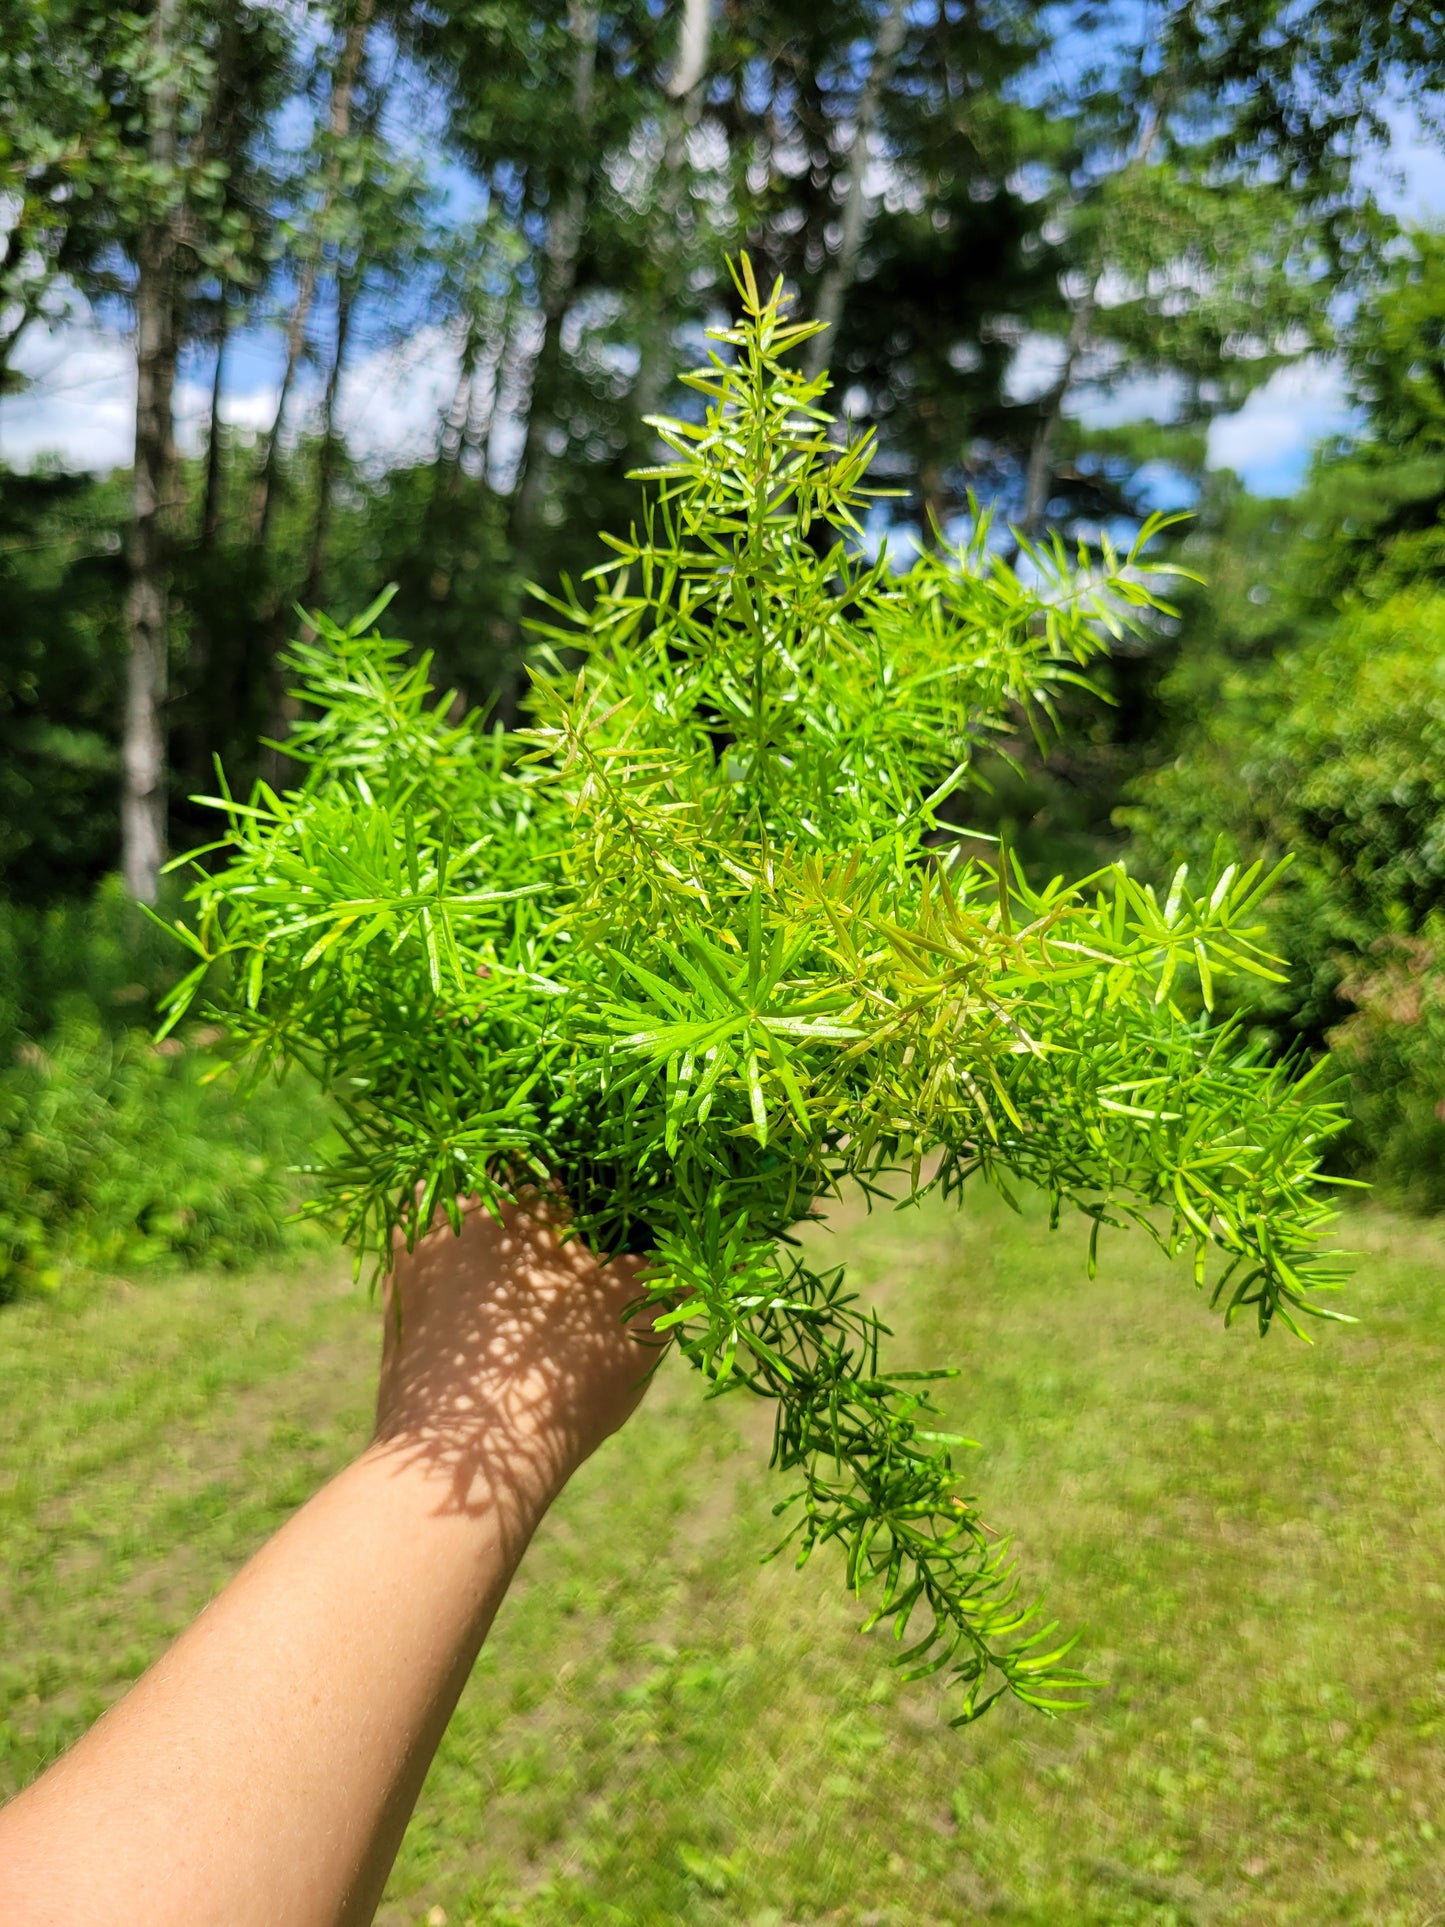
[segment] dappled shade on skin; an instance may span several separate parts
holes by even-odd
[[[556,1200],[533,1197],[523,1206],[503,1205],[495,1216],[471,1199],[463,1212],[459,1234],[441,1219],[408,1249],[399,1232],[394,1265],[385,1279],[383,1352],[375,1445],[402,1464],[426,1463],[447,1471],[447,1505],[466,1513],[496,1509],[505,1540],[519,1553],[532,1524],[517,1494],[553,1490],[633,1412],[667,1343],[652,1332],[654,1309],[641,1302],[646,1259],[625,1254],[603,1265],[580,1237],[566,1237],[567,1212]]]

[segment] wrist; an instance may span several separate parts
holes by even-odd
[[[563,1239],[548,1208],[527,1212],[513,1206],[498,1215],[467,1209],[459,1236],[443,1225],[427,1233],[410,1252],[401,1252],[387,1281],[374,1459],[387,1467],[408,1466],[445,1505],[471,1512],[502,1504],[512,1515],[539,1518],[579,1464],[630,1415],[658,1352],[623,1315],[638,1299],[642,1260],[625,1258],[603,1265],[578,1239]]]
[[[520,1399],[508,1400],[504,1409],[479,1410],[466,1398],[453,1405],[430,1404],[423,1410],[402,1408],[381,1412],[373,1436],[357,1460],[383,1479],[402,1481],[418,1507],[480,1520],[495,1512],[535,1525],[565,1484],[577,1461],[564,1430],[543,1406]]]

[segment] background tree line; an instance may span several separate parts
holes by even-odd
[[[846,422],[878,431],[878,477],[894,490],[869,538],[908,551],[966,531],[980,503],[1027,539],[1123,534],[1160,499],[1200,509],[1180,547],[1211,579],[1146,648],[1109,664],[1107,709],[1082,698],[1065,739],[998,765],[992,822],[1034,857],[1076,870],[1126,835],[1159,871],[1218,836],[1306,848],[1294,887],[1310,904],[1296,975],[1252,1020],[1316,1049],[1346,1024],[1367,1163],[1403,1125],[1368,1093],[1400,1084],[1380,1067],[1411,1031],[1412,1126],[1445,1171],[1445,1124],[1434,1119],[1433,986],[1412,1029],[1387,1016],[1398,974],[1433,985],[1436,906],[1432,586],[1442,500],[1445,286],[1431,236],[1402,237],[1370,194],[1394,99],[1430,103],[1445,57],[1430,9],[1274,0],[1073,0],[1044,10],[1012,0],[621,0],[333,1],[293,8],[159,0],[118,11],[81,0],[0,3],[0,393],[23,394],[38,344],[71,319],[135,342],[135,460],[111,475],[0,468],[0,883],[7,901],[8,1034],[41,1037],[72,992],[114,1025],[140,1015],[164,957],[122,967],[124,904],[97,913],[90,893],[117,870],[130,897],[155,901],[164,857],[206,831],[188,797],[211,788],[218,755],[233,782],[282,773],[287,698],[277,659],[303,603],[351,612],[396,580],[395,623],[470,700],[517,705],[527,584],[583,573],[599,527],[627,523],[655,412],[688,406],[677,380],[732,297],[722,257],[743,246],[831,326],[821,345]],[[1343,351],[1365,425],[1320,457],[1302,497],[1265,505],[1204,465],[1209,424],[1294,359]],[[352,418],[359,388],[407,382],[407,345],[443,378],[413,446],[378,458]],[[1362,803],[1356,751],[1377,782],[1388,737],[1414,801]],[[207,397],[198,429],[177,433],[181,389]],[[1385,637],[1400,659],[1398,688],[1378,670]],[[1347,710],[1359,741],[1329,734]]]

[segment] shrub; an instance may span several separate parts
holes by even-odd
[[[776,1402],[774,1460],[796,1483],[782,1503],[799,1556],[838,1541],[853,1586],[900,1638],[913,1622],[910,1672],[952,1671],[967,1721],[1005,1691],[1045,1709],[1069,1702],[1081,1678],[1019,1600],[1007,1555],[963,1493],[920,1375],[886,1370],[878,1319],[796,1253],[791,1227],[856,1180],[871,1194],[1033,1181],[1103,1226],[1140,1222],[1169,1250],[1190,1249],[1216,1303],[1298,1327],[1334,1274],[1314,1246],[1333,1215],[1314,1192],[1315,1151],[1338,1121],[1329,1103],[1181,1005],[1176,984],[1209,1002],[1215,976],[1262,965],[1250,922],[1267,875],[1233,870],[1162,902],[1115,868],[1076,888],[1031,886],[1015,863],[968,857],[941,810],[973,780],[974,751],[1082,674],[1129,612],[1151,602],[1138,562],[1032,550],[1026,583],[979,540],[896,578],[858,543],[869,443],[838,447],[818,401],[827,383],[792,374],[781,358],[811,333],[760,296],[745,265],[738,284],[746,315],[694,381],[706,417],[662,429],[675,454],[635,529],[539,627],[530,726],[512,734],[451,712],[401,646],[314,618],[318,642],[294,652],[308,714],[291,746],[307,770],[299,789],[227,802],[228,863],[197,875],[196,964],[176,1013],[219,961],[232,968],[231,1019],[267,1059],[280,1052],[312,1069],[337,1102],[346,1146],[328,1180],[351,1230],[385,1261],[398,1223],[410,1234],[468,1192],[491,1204],[556,1180],[598,1248],[651,1251],[648,1291],[712,1393],[746,1387]]]
[[[20,1040],[44,1037],[68,1012],[84,1014],[107,1031],[152,1027],[161,1002],[183,973],[181,958],[169,933],[127,896],[119,877],[107,879],[88,896],[58,901],[42,908],[0,900],[0,1063],[9,1063]]]
[[[1330,1032],[1330,1045],[1351,1074],[1350,1112],[1358,1157],[1378,1186],[1403,1204],[1423,1211],[1445,1210],[1445,944],[1441,918],[1430,917],[1421,936],[1384,936],[1371,943],[1367,956],[1352,961],[1342,976],[1339,995],[1355,1007],[1353,1014]]]
[[[301,1076],[281,1088],[243,1089],[213,1048],[218,1032],[152,1042],[159,1004],[184,972],[173,936],[127,897],[118,879],[108,879],[91,896],[41,908],[0,902],[0,1297],[55,1278],[69,1265],[117,1271],[201,1263],[230,1267],[315,1240],[288,1221],[306,1199],[306,1186],[292,1167],[309,1162],[328,1123],[318,1092]]]
[[[1227,678],[1218,703],[1191,736],[1177,762],[1136,785],[1136,804],[1124,813],[1146,859],[1167,873],[1181,860],[1207,865],[1222,832],[1230,853],[1296,854],[1270,901],[1269,920],[1278,947],[1288,947],[1295,965],[1280,983],[1239,983],[1234,994],[1284,1042],[1297,1037],[1317,1047],[1334,1037],[1351,1081],[1352,1131],[1343,1146],[1352,1166],[1419,1201],[1445,1198],[1445,1139],[1433,1111],[1445,1093],[1445,1033],[1436,1018],[1437,921],[1445,890],[1445,596],[1414,588],[1374,606],[1356,601],[1321,637]]]
[[[62,1265],[129,1271],[180,1263],[238,1267],[296,1244],[299,1234],[286,1220],[303,1202],[304,1190],[292,1167],[311,1153],[326,1126],[318,1095],[300,1079],[243,1096],[201,1043],[154,1045],[138,1030],[107,1034],[93,1018],[74,1015],[43,1044],[21,1044],[15,1063],[0,1076],[0,1297],[30,1284],[53,1284]]]

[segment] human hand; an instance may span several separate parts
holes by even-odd
[[[580,1239],[562,1240],[566,1219],[561,1202],[539,1196],[524,1207],[506,1206],[499,1221],[474,1202],[467,1207],[459,1236],[442,1220],[408,1252],[401,1247],[386,1283],[383,1351],[374,1450],[403,1454],[447,1469],[458,1508],[511,1510],[507,1496],[544,1509],[574,1469],[636,1409],[662,1347],[645,1310],[625,1325],[622,1312],[640,1296],[645,1259],[624,1255],[603,1266]]]

